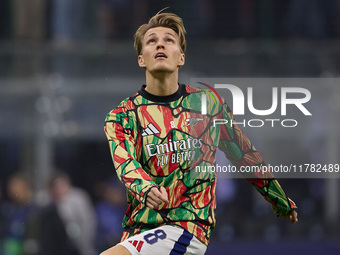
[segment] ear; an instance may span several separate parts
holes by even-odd
[[[186,54],[182,53],[181,52],[178,64],[178,67],[180,67],[184,65],[185,63],[185,55]]]
[[[144,61],[144,57],[142,55],[138,55],[138,63],[140,67],[145,68],[146,66]]]

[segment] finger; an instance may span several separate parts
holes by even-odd
[[[294,210],[290,216],[290,219],[293,225],[294,224],[298,222],[297,214],[296,210],[295,212]]]
[[[290,219],[291,223],[294,224],[296,223],[296,220],[291,214]]]
[[[163,203],[169,203],[168,196],[166,189],[163,187],[159,187],[159,189],[155,188],[151,189],[150,193],[150,197],[159,204]]]
[[[168,194],[165,188],[164,187],[160,187],[159,191],[160,191],[161,196],[160,198],[163,202],[167,204],[169,203]]]
[[[146,206],[150,208],[150,209],[154,209],[164,202],[165,203],[169,203],[168,196],[166,189],[163,187],[158,187],[160,188],[154,187],[152,187],[147,196],[146,202]]]
[[[150,208],[150,209],[154,209],[159,205],[156,203],[152,200],[148,199],[146,203],[146,206]]]
[[[162,197],[162,193],[157,189],[159,188],[154,187],[156,188],[152,188],[149,193],[148,196],[159,205],[160,204],[163,202]]]

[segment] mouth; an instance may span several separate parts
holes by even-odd
[[[155,59],[166,59],[167,57],[167,55],[166,54],[162,52],[158,52],[155,56]]]

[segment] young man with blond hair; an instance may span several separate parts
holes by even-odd
[[[231,111],[224,101],[218,105],[214,104],[215,100],[207,97],[208,114],[201,116],[198,104],[204,91],[177,83],[179,67],[184,66],[186,49],[185,30],[181,19],[176,14],[159,12],[137,30],[134,45],[138,54],[138,65],[145,69],[146,83],[138,92],[124,101],[107,115],[105,125],[105,132],[108,140],[115,169],[120,180],[126,186],[128,206],[123,222],[124,232],[120,243],[105,251],[100,255],[161,254],[205,254],[212,230],[215,225],[215,215],[216,201],[215,197],[216,177],[214,173],[195,173],[196,166],[210,166],[215,164],[215,155],[217,147],[224,151],[229,160],[237,167],[258,165],[260,170],[265,164],[257,151],[237,125],[216,128],[210,124],[213,117],[233,118]],[[248,179],[271,205],[276,215],[293,223],[297,222],[296,205],[285,194],[278,183],[270,173],[262,173]]]

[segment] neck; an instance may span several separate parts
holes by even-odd
[[[147,71],[146,72],[146,91],[150,93],[151,94],[158,96],[167,96],[175,93],[178,89],[178,72],[166,73],[162,72],[158,73],[151,73]]]

